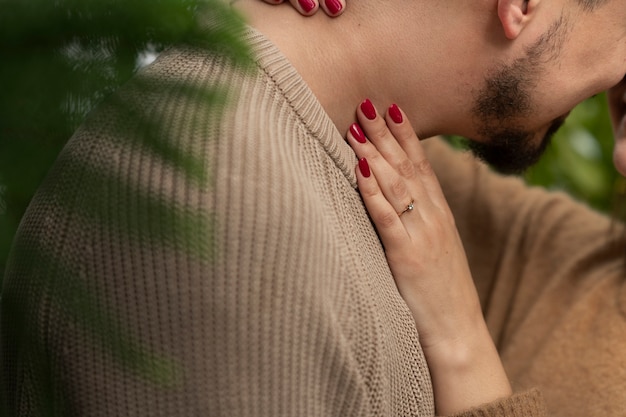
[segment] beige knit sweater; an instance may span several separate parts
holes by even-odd
[[[6,276],[2,305],[2,372],[6,375],[3,391],[12,416],[58,415],[69,416],[433,416],[434,404],[429,373],[410,312],[397,291],[378,238],[355,188],[355,157],[301,78],[278,50],[261,35],[251,30],[247,35],[257,56],[257,71],[241,72],[220,57],[185,48],[170,50],[97,111],[73,137],[31,205],[18,234]],[[543,416],[543,404],[537,392],[531,391],[462,414],[466,416]],[[228,107],[219,113],[209,108],[207,98],[191,87],[223,86],[228,92]]]
[[[456,219],[481,299],[488,324],[514,388],[540,387],[547,403],[549,415],[567,417],[626,417],[626,233],[624,227],[574,201],[562,193],[551,193],[539,188],[528,188],[519,179],[497,176],[468,155],[460,155],[441,143],[428,140],[429,155]]]

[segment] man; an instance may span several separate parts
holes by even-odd
[[[396,7],[382,7],[376,18],[368,22],[357,20],[364,5],[356,4],[349,6],[356,9],[345,14],[340,24],[331,20],[318,19],[305,27],[271,26],[271,21],[251,21],[271,37],[283,31],[290,31],[291,44],[278,44],[306,79],[326,75],[323,88],[316,92],[325,108],[332,112],[342,97],[337,97],[338,88],[345,90],[347,97],[369,97],[375,103],[389,104],[393,100],[410,115],[420,119],[413,121],[419,137],[425,138],[438,134],[455,134],[474,139],[477,151],[495,165],[504,170],[520,170],[535,161],[546,142],[575,104],[616,84],[626,71],[624,56],[626,52],[623,5],[616,2],[599,1],[593,2],[482,2],[467,10],[464,3],[433,4],[419,1]],[[343,108],[348,114],[333,118],[340,130],[346,128],[352,116],[347,102]],[[344,58],[344,65],[331,76],[323,71],[335,67],[327,61],[336,57]],[[309,55],[312,62],[298,63],[299,55]],[[288,14],[289,10],[278,10],[273,13]],[[310,37],[315,32],[315,40],[301,41]],[[302,33],[293,37],[293,32],[301,29]],[[614,49],[606,49],[604,45],[615,45]],[[348,49],[339,39],[350,44]]]
[[[111,101],[98,110],[73,138],[25,217],[7,272],[3,304],[3,370],[7,370],[7,395],[13,415],[28,415],[48,405],[63,415],[433,415],[431,381],[412,318],[396,288],[379,241],[355,187],[353,154],[341,138],[353,119],[353,104],[367,97],[382,105],[398,99],[422,137],[451,132],[496,145],[504,137],[518,136],[516,155],[531,155],[506,162],[518,167],[532,160],[547,133],[577,102],[616,83],[624,75],[624,6],[615,0],[593,7],[570,0],[556,2],[486,1],[481,3],[408,1],[389,11],[373,0],[363,0],[346,11],[341,26],[316,17],[308,21],[288,9],[266,13],[264,4],[252,0],[235,3],[255,28],[243,34],[255,50],[257,72],[237,69],[219,55],[183,47],[166,52],[132,84],[121,90],[115,99],[130,103],[131,112],[120,112]],[[533,390],[489,403],[458,415],[543,415],[541,400]],[[208,113],[204,102],[187,94],[190,86],[228,86],[230,105],[221,113]],[[147,148],[137,115],[162,122],[151,131],[173,155]],[[184,175],[177,162],[188,157],[199,161],[208,181]],[[136,86],[148,79],[160,88],[143,95]],[[607,41],[621,46],[608,53],[599,46]],[[9,305],[23,312],[12,322]],[[361,110],[373,111],[367,101]]]

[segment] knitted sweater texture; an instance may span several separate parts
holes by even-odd
[[[434,404],[429,372],[411,314],[396,289],[380,242],[355,187],[354,155],[299,75],[268,40],[251,30],[246,35],[256,53],[256,70],[236,69],[223,57],[188,48],[171,49],[96,111],[70,141],[24,217],[7,270],[2,305],[2,349],[3,395],[11,416],[61,415],[66,416],[433,416]],[[465,412],[463,416],[543,416],[543,404],[536,390]],[[227,107],[217,112],[203,89],[210,86],[226,90]]]
[[[479,294],[488,326],[499,350],[505,368],[515,391],[537,386],[544,396],[550,415],[565,417],[617,417],[626,415],[626,231],[623,224],[598,213],[560,192],[548,192],[541,188],[528,188],[519,178],[496,175],[469,155],[456,153],[438,140],[427,140],[429,158],[434,167],[456,220]]]

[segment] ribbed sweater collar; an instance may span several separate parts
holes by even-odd
[[[276,84],[283,95],[301,119],[302,123],[321,144],[352,186],[356,189],[356,180],[354,169],[356,162],[355,154],[337,129],[319,101],[295,68],[275,45],[266,37],[254,28],[248,27],[243,35],[251,47],[259,69],[265,73]]]

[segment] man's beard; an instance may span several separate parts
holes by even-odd
[[[520,173],[538,161],[548,145],[552,136],[563,123],[564,117],[554,121],[539,144],[535,144],[535,133],[524,128],[521,124],[535,114],[531,91],[537,87],[537,82],[542,73],[544,64],[557,59],[568,31],[566,21],[562,15],[541,38],[528,49],[525,57],[517,59],[513,64],[500,66],[486,77],[484,86],[477,93],[472,111],[478,123],[478,132],[482,139],[481,142],[469,141],[469,147],[476,156],[488,163],[499,171],[506,173]]]
[[[486,162],[501,173],[510,174],[516,174],[524,172],[526,169],[538,162],[550,142],[552,137],[563,123],[563,119],[558,119],[553,122],[546,134],[538,145],[533,145],[534,134],[518,129],[502,130],[491,134],[489,138],[489,142],[484,142],[468,141],[468,146],[475,156]]]

